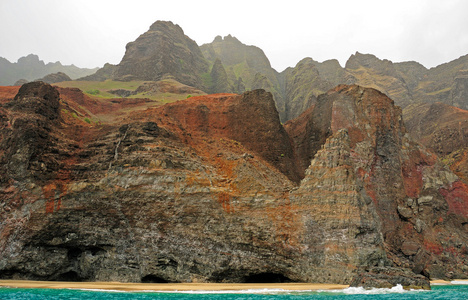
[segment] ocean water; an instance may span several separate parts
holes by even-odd
[[[232,299],[255,300],[275,299],[282,300],[323,299],[341,299],[345,300],[352,299],[406,299],[410,300],[417,299],[435,299],[468,300],[468,284],[462,285],[439,285],[433,286],[431,291],[405,291],[399,286],[389,289],[374,289],[366,290],[362,288],[349,288],[342,290],[320,291],[306,291],[296,292],[270,289],[268,290],[252,290],[225,292],[216,291],[192,292],[134,292],[106,291],[59,289],[40,289],[0,288],[0,300],[19,299],[24,300],[32,299],[65,300],[74,299],[78,300],[85,299],[107,300],[128,299],[166,299],[171,300],[182,299],[195,300]]]

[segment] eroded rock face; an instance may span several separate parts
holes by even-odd
[[[464,69],[466,70],[460,70],[457,74],[454,80],[454,84],[451,91],[452,105],[459,107],[463,109],[468,109],[468,70]]]
[[[434,278],[448,276],[466,276],[466,248],[462,246],[467,237],[466,227],[466,185],[437,160],[434,154],[412,141],[406,133],[401,116],[401,110],[387,97],[378,91],[354,86],[340,86],[320,97],[313,110],[309,111],[310,119],[302,115],[300,119],[303,125],[298,127],[290,123],[287,129],[294,134],[294,129],[302,127],[310,134],[296,135],[297,154],[316,152],[297,191],[290,195],[300,204],[304,219],[314,225],[313,245],[324,245],[316,248],[318,252],[329,249],[323,253],[331,260],[325,269],[332,268],[342,261],[350,262],[354,265],[369,267],[391,265],[410,268],[415,272]],[[351,276],[352,270],[341,267],[342,276]],[[327,243],[338,244],[337,237],[340,241],[340,247],[327,247]],[[302,152],[301,147],[309,150]]]
[[[161,111],[179,125],[179,127],[187,129],[191,132],[201,132],[210,136],[220,136],[239,142],[247,151],[256,153],[267,162],[276,168],[294,182],[300,182],[300,177],[292,142],[280,122],[277,110],[271,94],[262,90],[255,90],[239,95],[226,95],[211,96],[212,101],[207,101],[210,97],[193,97],[185,101],[181,101],[164,107]]]
[[[316,106],[290,126],[298,132],[291,139],[281,124],[271,94],[259,89],[242,95],[222,94],[194,97],[158,108],[139,110],[129,114],[118,124],[91,125],[78,123],[72,118],[47,118],[35,109],[27,113],[43,119],[49,130],[47,141],[55,140],[55,147],[44,147],[42,157],[54,158],[57,168],[52,172],[25,167],[20,178],[3,171],[0,208],[0,278],[19,278],[23,279],[152,282],[229,282],[288,281],[348,283],[363,270],[387,270],[390,266],[430,277],[466,277],[467,254],[466,209],[466,187],[431,154],[408,138],[401,120],[401,111],[383,93],[355,86],[341,86],[318,98]],[[24,128],[11,126],[20,109],[15,106],[31,102],[24,98],[22,102],[12,103],[0,109],[2,160],[6,159],[5,142],[16,143],[12,137],[23,135]],[[61,105],[72,107],[74,91],[65,90]],[[83,106],[92,103],[94,111],[105,111],[94,106],[100,103],[80,100]],[[37,91],[20,95],[42,95],[41,102],[48,96]],[[298,163],[311,156],[310,165]]]
[[[183,30],[179,26],[169,22],[158,21],[153,24],[147,32],[143,34],[133,42],[127,44],[126,52],[122,60],[117,66],[112,75],[114,79],[121,80],[137,80],[158,81],[165,78],[164,75],[171,75],[178,81],[184,84],[199,88],[203,88],[203,83],[201,79],[201,74],[208,71],[208,65],[197,44],[184,34]]]
[[[391,288],[397,286],[398,284],[408,289],[416,288],[417,289],[431,289],[429,280],[422,275],[416,275],[408,269],[392,268],[390,267],[384,268],[375,267],[359,273],[355,277],[350,284],[350,286],[369,288]]]
[[[55,148],[56,141],[51,137],[50,132],[52,127],[58,125],[60,121],[59,104],[59,94],[57,90],[49,85],[42,82],[32,82],[22,86],[13,100],[4,106],[12,113],[3,112],[2,121],[2,138],[0,144],[0,149],[2,149],[2,173],[0,176],[2,182],[8,182],[12,179],[16,181],[25,182],[32,180],[37,180],[42,181],[44,176],[53,176],[53,171],[57,166],[54,158],[50,151]]]
[[[427,104],[413,105],[404,109],[404,115],[406,126],[409,132],[416,140],[430,149],[438,155],[444,163],[448,165],[453,172],[468,183],[468,166],[467,162],[468,140],[468,111],[442,103]]]

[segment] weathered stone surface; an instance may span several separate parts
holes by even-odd
[[[412,137],[436,153],[442,160],[458,176],[468,182],[468,165],[467,161],[468,141],[468,111],[442,103],[411,105],[404,110],[404,115],[406,126]]]
[[[362,54],[357,52],[350,57],[346,63],[345,70],[354,78],[353,82],[362,86],[375,88],[392,98],[402,107],[406,107],[413,101],[412,96],[404,80],[400,75],[396,66],[390,60],[381,60],[371,54]]]
[[[230,93],[234,91],[234,89],[229,83],[226,71],[220,59],[216,59],[212,67],[211,72],[210,74],[212,83],[210,87],[209,88],[209,92],[212,93]]]
[[[396,268],[371,268],[370,270],[366,270],[359,272],[349,285],[356,287],[360,286],[366,288],[376,287],[377,288],[391,288],[400,284],[406,289],[430,289],[430,284],[429,279],[421,275],[415,275],[411,270]]]
[[[131,110],[121,108],[122,118],[98,125],[84,122],[65,113],[63,108],[85,115],[87,111],[105,117],[115,103],[95,102],[72,89],[59,89],[62,100],[48,109],[36,108],[57,98],[55,88],[43,84],[33,89],[18,92],[17,100],[5,100],[0,110],[0,157],[2,164],[0,198],[0,278],[89,281],[174,282],[221,282],[290,281],[350,283],[361,270],[371,270],[370,274],[385,274],[385,282],[406,284],[408,278],[418,279],[417,273],[430,278],[466,278],[467,270],[467,187],[422,146],[413,142],[405,132],[399,108],[387,97],[378,91],[357,86],[340,86],[319,98],[314,108],[284,129],[281,125],[271,94],[259,89],[242,95],[222,94],[194,97],[157,108],[138,107],[137,101]],[[17,165],[7,165],[13,155],[27,151]],[[20,117],[33,121],[29,126],[14,126]],[[47,134],[29,139],[30,128]],[[400,210],[409,211],[403,218]],[[415,274],[400,270],[411,269]]]
[[[463,109],[468,109],[468,105],[467,101],[468,97],[468,70],[466,69],[464,70],[459,70],[454,80],[454,84],[451,91],[451,95],[452,105]]]
[[[326,244],[327,240],[322,238],[327,233],[330,240],[342,233],[340,248],[327,252],[332,258],[330,265],[337,266],[336,256],[342,261],[353,261],[352,265],[382,266],[393,265],[416,269],[428,276],[437,277],[443,273],[441,266],[448,263],[452,265],[444,276],[466,276],[466,256],[464,248],[460,248],[468,236],[463,224],[466,222],[466,202],[465,198],[466,185],[455,176],[429,152],[423,147],[413,142],[406,133],[401,116],[401,110],[387,97],[378,91],[354,86],[340,86],[318,98],[317,104],[304,115],[286,124],[286,128],[295,142],[297,154],[303,167],[311,155],[312,160],[298,189],[291,194],[293,200],[302,204],[303,218],[313,223],[326,217],[326,221],[319,222],[316,231],[323,232],[315,237],[315,244]],[[341,276],[352,276],[353,269],[340,268]],[[447,249],[447,255],[441,260],[442,249]],[[426,260],[423,267],[420,259],[423,255]]]
[[[310,58],[305,58],[298,63],[294,68],[288,68],[283,75],[285,83],[284,85],[286,102],[285,105],[285,113],[284,120],[290,120],[296,118],[303,112],[312,105],[316,103],[318,95],[323,93],[335,86],[335,85],[323,79],[320,75],[319,70],[316,66],[317,63]]]
[[[201,74],[208,71],[208,65],[199,48],[195,41],[186,36],[181,28],[171,22],[158,21],[151,25],[148,31],[126,46],[126,52],[122,60],[116,67],[111,77],[118,80],[137,80],[158,81],[163,79],[168,75],[172,76],[176,80],[182,83],[198,88],[205,88],[201,78]]]
[[[271,66],[270,62],[264,52],[258,47],[244,44],[235,37],[228,35],[224,37],[218,36],[210,43],[199,46],[203,54],[216,71],[219,67],[214,68],[218,59],[226,72],[227,80],[227,85],[222,78],[220,84],[216,82],[219,81],[218,75],[211,74],[211,78],[212,84],[218,84],[217,89],[211,91],[242,93],[246,90],[263,89],[272,93],[278,110],[280,115],[280,119],[284,120],[284,114],[285,104],[280,84],[281,79],[278,78],[278,73]],[[225,90],[220,89],[224,86]],[[225,77],[222,74],[221,78]]]

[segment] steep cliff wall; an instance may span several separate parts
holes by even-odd
[[[313,225],[313,245],[321,245],[317,251],[329,249],[323,253],[330,260],[323,269],[330,269],[344,262],[368,268],[389,265],[411,268],[415,272],[434,278],[457,274],[456,276],[467,276],[465,243],[467,236],[466,225],[467,220],[466,185],[446,167],[438,161],[435,155],[411,140],[403,125],[400,108],[396,107],[390,99],[376,90],[353,86],[340,86],[319,98],[314,108],[307,113],[311,117],[302,116],[298,119],[309,134],[299,135],[293,131],[298,128],[293,121],[285,125],[289,132],[296,137],[297,153],[304,155],[316,152],[297,191],[291,194],[292,203],[301,203],[302,219]],[[340,271],[349,275],[352,270],[341,266]],[[309,150],[301,152],[301,147]]]
[[[270,93],[258,90],[239,95],[221,94],[195,97],[156,108],[127,111],[120,123],[89,124],[65,114],[63,108],[71,109],[75,91],[65,90],[59,101],[57,89],[44,84],[26,84],[14,100],[5,101],[0,111],[0,154],[2,159],[0,217],[0,278],[56,280],[101,280],[165,282],[231,282],[292,281],[349,283],[358,273],[389,274],[387,284],[396,284],[408,271],[411,282],[404,285],[427,286],[427,280],[415,274],[441,278],[467,277],[467,188],[453,173],[443,167],[434,155],[410,140],[401,121],[401,112],[388,97],[377,91],[356,86],[341,86],[320,97],[313,108],[283,129]],[[100,104],[80,99],[83,106]],[[21,118],[29,120],[26,126],[19,126]],[[93,112],[105,113],[105,109],[93,108]],[[18,162],[8,164],[14,156]]]

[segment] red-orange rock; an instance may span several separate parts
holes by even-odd
[[[355,275],[366,272],[365,283],[371,277],[391,283],[404,276],[406,285],[426,286],[428,277],[449,278],[467,275],[466,216],[461,207],[467,203],[465,187],[433,154],[411,140],[404,129],[400,109],[387,97],[378,91],[357,86],[339,86],[318,98],[317,105],[296,121],[287,125],[291,138],[281,125],[271,94],[257,90],[238,95],[222,94],[195,97],[157,108],[147,109],[135,101],[130,112],[115,106],[109,111],[105,101],[78,100],[79,92],[71,90],[59,90],[62,94],[58,107],[38,108],[58,93],[54,88],[45,87],[50,93],[32,92],[31,100],[9,101],[0,109],[0,156],[2,169],[0,176],[0,278],[40,279],[45,280],[212,282],[293,281],[350,283]],[[83,105],[83,111],[104,116],[108,113],[123,113],[122,118],[100,125],[90,124],[69,116],[63,108],[74,110]],[[25,119],[22,127],[16,120]],[[61,113],[54,118],[52,112]]]

